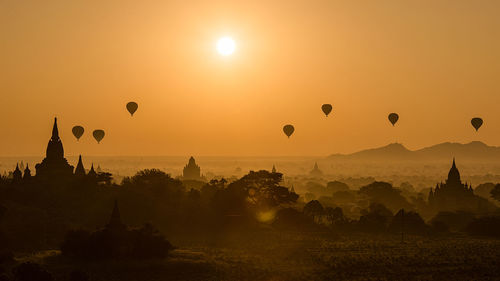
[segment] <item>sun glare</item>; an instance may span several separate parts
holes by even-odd
[[[226,56],[233,54],[236,48],[236,44],[234,40],[232,38],[228,37],[222,37],[224,38],[220,38],[217,42],[217,50],[221,55]]]

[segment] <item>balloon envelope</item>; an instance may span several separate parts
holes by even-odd
[[[138,104],[134,102],[131,102],[127,103],[126,107],[129,112],[131,115],[132,117],[135,112],[136,112],[138,108]]]
[[[73,136],[74,135],[77,139],[78,141],[84,133],[84,128],[81,126],[74,126],[72,129]]]
[[[332,105],[330,104],[323,104],[321,108],[322,108],[322,110],[327,117],[332,110]]]
[[[478,130],[481,126],[482,126],[483,122],[482,118],[476,117],[475,119],[474,117],[471,121],[472,126],[476,129],[477,132]]]
[[[97,142],[100,143],[100,141],[104,138],[105,134],[106,133],[102,130],[94,130],[93,133],[93,135]]]
[[[390,113],[388,117],[389,120],[393,126],[396,124],[399,118],[399,115],[396,113]]]
[[[283,131],[287,136],[288,138],[293,134],[294,130],[294,126],[289,124],[283,127]]]

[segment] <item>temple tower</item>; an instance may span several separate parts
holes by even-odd
[[[196,164],[194,157],[190,157],[188,164],[184,167],[183,172],[183,178],[189,180],[200,180],[201,178],[201,171],[200,167]]]
[[[450,185],[462,185],[461,179],[460,178],[460,174],[456,166],[455,159],[456,158],[453,158],[453,162],[449,172],[448,175],[448,179],[447,177],[446,183]]]
[[[126,228],[125,224],[122,223],[120,212],[118,206],[117,200],[114,201],[114,206],[109,222],[106,226],[107,229],[116,230],[120,230]]]
[[[26,167],[24,171],[23,179],[26,180],[30,179],[31,177],[31,172],[29,168],[29,164],[26,164]]]
[[[87,176],[90,178],[97,178],[97,174],[94,169],[93,163],[92,162],[91,168],[88,173]]]
[[[19,167],[19,164],[16,164],[16,166],[15,171],[14,169],[12,176],[13,174],[13,182],[17,182],[16,183],[21,181],[22,179],[22,173]]]
[[[58,180],[62,179],[69,178],[73,175],[73,166],[70,165],[64,157],[64,151],[61,139],[60,140],[57,123],[57,118],[55,118],[53,127],[52,131],[52,135],[47,146],[46,152],[46,156],[43,161],[35,166],[36,170],[36,174],[37,178],[42,178],[52,180]]]
[[[311,170],[309,174],[314,177],[319,177],[323,176],[323,172],[320,170],[318,165],[316,161],[313,169],[314,170]]]
[[[82,158],[81,154],[79,157],[79,160],[77,166],[75,170],[75,176],[78,177],[82,178],[85,177],[86,174],[85,169],[83,165]]]

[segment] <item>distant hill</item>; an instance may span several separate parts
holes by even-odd
[[[328,156],[328,160],[357,161],[449,161],[454,157],[461,161],[485,161],[489,162],[494,161],[500,161],[500,147],[493,146],[489,146],[484,143],[477,141],[464,144],[447,142],[416,150],[409,150],[403,145],[398,143],[394,143],[378,148],[364,150],[350,154],[335,154]]]

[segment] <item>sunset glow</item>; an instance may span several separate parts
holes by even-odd
[[[108,0],[104,6],[71,1],[3,1],[0,8],[0,63],[0,120],[9,120],[15,116],[15,122],[4,122],[4,135],[0,140],[0,155],[37,155],[55,116],[59,117],[62,138],[66,140],[65,151],[73,156],[82,153],[93,155],[224,155],[228,156],[297,155],[327,155],[335,153],[348,153],[397,141],[415,150],[441,142],[467,142],[479,140],[492,145],[500,145],[500,137],[497,126],[500,85],[496,78],[499,72],[500,24],[500,1],[462,1],[451,9],[447,4],[427,5],[423,3],[389,0],[379,4],[369,1],[321,1],[313,5],[306,1],[293,1],[284,13],[282,3],[266,1],[201,1],[195,9],[187,2],[156,1],[143,3],[133,1],[121,6]],[[79,124],[91,133],[95,129],[104,129],[107,135],[99,147],[89,135],[71,143],[71,128]],[[480,117],[486,120],[478,133],[469,125],[472,117]],[[132,117],[124,108],[129,101],[137,102],[140,110]],[[293,124],[295,131],[289,140],[282,132],[285,124]],[[401,116],[395,128],[386,119],[392,111]],[[320,108],[324,104],[331,104],[333,109],[327,118]]]

